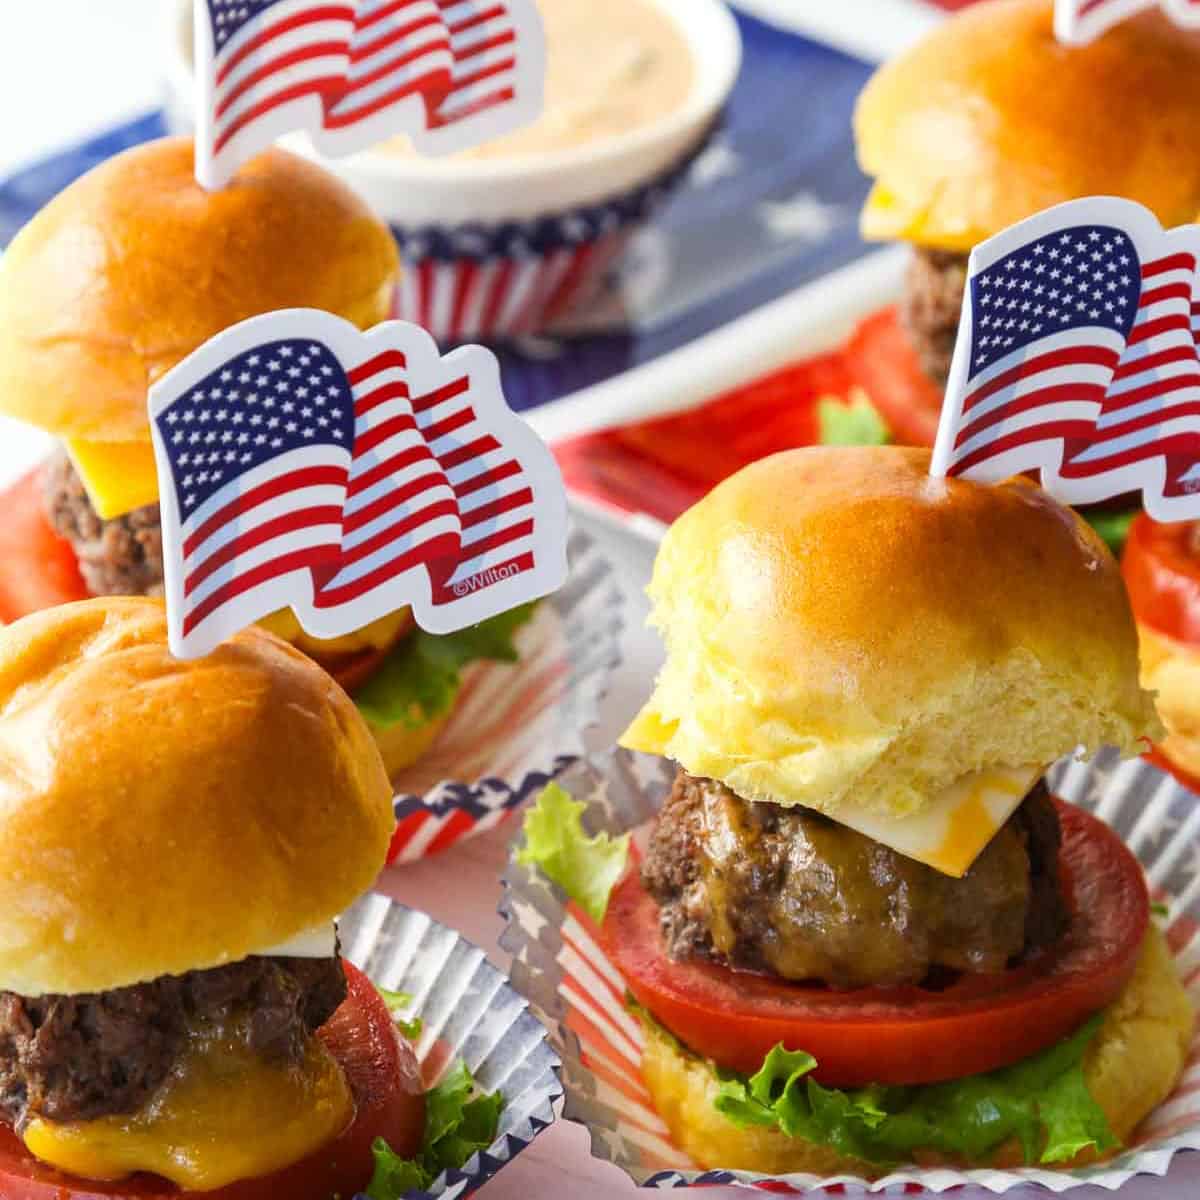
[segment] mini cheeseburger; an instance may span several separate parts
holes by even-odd
[[[663,541],[649,591],[668,656],[651,699],[622,739],[625,746],[674,759],[679,772],[639,865],[612,892],[603,937],[647,1025],[644,1080],[678,1144],[706,1168],[877,1174],[892,1162],[1069,1163],[1113,1148],[1170,1092],[1183,1067],[1194,1024],[1191,1007],[1151,914],[1141,866],[1105,824],[1047,791],[1046,766],[1078,746],[1136,750],[1159,729],[1150,695],[1139,687],[1135,630],[1116,562],[1087,525],[1024,478],[993,486],[929,478],[927,451],[895,448],[810,449],[782,453],[742,470],[678,520]]]
[[[1138,628],[1144,685],[1157,693],[1157,704],[1168,734],[1158,747],[1159,754],[1188,787],[1200,794],[1200,522],[1161,524],[1142,513],[1134,522],[1123,554],[1122,568]]]
[[[154,381],[222,329],[255,315],[292,306],[325,309],[365,329],[388,318],[399,256],[390,231],[355,194],[324,169],[276,149],[247,163],[227,188],[208,193],[194,181],[192,142],[175,137],[134,148],[102,164],[58,195],[18,234],[0,261],[0,412],[46,430],[59,441],[46,464],[0,498],[6,517],[0,533],[0,621],[89,595],[161,595],[163,578],[158,489],[147,411],[147,389]],[[323,641],[305,636],[289,610],[263,623],[319,661],[359,700],[393,774],[424,753],[452,710],[461,654],[456,644],[432,649],[404,609],[346,637]],[[502,637],[496,653],[516,656]]]
[[[1195,129],[1200,117],[1200,37],[1183,33],[1157,10],[1122,22],[1086,47],[1067,47],[1054,40],[1052,0],[984,0],[939,26],[911,50],[879,69],[859,97],[854,122],[860,166],[874,181],[860,223],[867,240],[908,242],[914,247],[896,327],[889,313],[866,322],[855,345],[866,389],[901,443],[932,445],[958,327],[968,255],[973,246],[1047,207],[1089,195],[1114,195],[1136,200],[1151,209],[1165,227],[1191,222],[1200,210],[1200,154],[1195,153]]]
[[[362,974],[340,958],[334,916],[371,885],[385,858],[393,822],[389,781],[368,729],[341,689],[300,652],[262,630],[249,629],[197,662],[170,657],[162,604],[138,597],[78,602],[30,616],[0,631],[0,908],[0,1196],[169,1196],[203,1191],[225,1200],[327,1200],[360,1192],[372,1175],[372,1142],[382,1137],[397,1154],[413,1155],[423,1138],[424,1091],[411,1045],[397,1037],[386,1003]]]

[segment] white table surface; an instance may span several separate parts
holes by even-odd
[[[3,0],[4,23],[0,46],[0,175],[30,158],[154,106],[159,96],[159,29],[168,0],[44,0],[32,5]],[[500,931],[498,878],[505,861],[510,830],[504,828],[412,867],[385,872],[380,889],[456,928],[486,949],[495,963],[507,965],[496,944]],[[561,1121],[482,1191],[484,1200],[593,1200],[637,1193],[623,1172],[589,1157],[586,1131]],[[656,638],[644,628],[646,606],[642,593],[652,562],[652,550],[632,536],[582,520],[612,559],[628,601],[622,661],[594,737],[596,749],[610,744],[645,696],[661,656]],[[1168,1179],[1138,1179],[1120,1191],[1127,1200],[1189,1200],[1200,1195],[1200,1154],[1179,1158]],[[31,449],[30,439],[0,426],[0,480],[11,475]],[[828,7],[827,0],[768,0],[771,7],[801,23]],[[1109,1193],[1090,1188],[1071,1191],[1072,1200],[1096,1200]],[[736,1189],[706,1189],[703,1195],[722,1200],[747,1194]],[[1020,1200],[1046,1194],[1032,1187],[1008,1194]],[[966,1200],[976,1200],[971,1192],[957,1192]],[[862,10],[867,0],[854,0]]]

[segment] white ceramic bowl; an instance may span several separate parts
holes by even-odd
[[[736,22],[722,0],[651,0],[674,18],[693,55],[696,81],[684,106],[626,135],[552,153],[479,160],[406,157],[373,150],[334,160],[317,157],[305,135],[288,135],[283,144],[321,162],[354,187],[395,230],[407,268],[397,299],[397,315],[419,322],[445,342],[534,333],[583,308],[633,232],[662,199],[704,141],[734,85],[741,63],[741,41]],[[178,0],[178,18],[168,33],[166,116],[172,130],[190,130],[192,89],[189,42],[190,0]]]

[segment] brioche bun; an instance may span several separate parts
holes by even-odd
[[[255,315],[292,306],[324,309],[366,328],[386,318],[399,257],[390,231],[350,189],[320,167],[285,151],[271,150],[247,163],[226,188],[210,193],[195,183],[191,140],[171,137],[139,146],[106,161],[60,193],[25,226],[0,260],[0,411],[60,436],[103,441],[148,441],[147,389],[155,380],[220,330]]]
[[[1180,643],[1139,624],[1143,686],[1156,693],[1156,705],[1168,732],[1158,748],[1168,759],[1193,778],[1200,778],[1200,647]]]
[[[1085,1055],[1084,1074],[1089,1091],[1105,1113],[1115,1135],[1124,1142],[1146,1116],[1169,1096],[1182,1072],[1193,1034],[1195,1014],[1160,931],[1150,928],[1135,972],[1106,1017]],[[737,1127],[713,1107],[721,1082],[708,1062],[685,1051],[651,1019],[642,1016],[647,1035],[641,1070],[648,1090],[676,1145],[704,1169],[748,1170],[774,1174],[806,1172],[822,1175],[848,1173],[870,1179],[886,1174],[889,1168],[844,1155],[833,1148],[787,1135],[775,1128]],[[1019,1144],[1005,1143],[983,1163],[958,1162],[947,1164],[961,1167],[981,1165],[1009,1168],[1024,1164]],[[917,1154],[923,1165],[946,1164],[944,1157]],[[1073,1163],[1054,1164],[1066,1168],[1089,1157],[1083,1154]]]
[[[1016,222],[1057,203],[1090,195],[1117,195],[1143,203],[1168,227],[1192,221],[1200,209],[1200,159],[1194,134],[1200,117],[1200,36],[1183,32],[1157,10],[1122,22],[1085,47],[1068,47],[1054,39],[1052,0],[987,0],[944,22],[908,52],[879,69],[861,94],[854,119],[860,165],[877,182],[863,215],[863,235],[872,239],[906,239],[929,247],[963,251]]]
[[[299,649],[339,680],[352,696],[359,686],[344,674],[348,663],[352,673],[357,656],[384,653],[396,647],[413,631],[415,623],[410,608],[403,608],[339,638],[321,639],[305,634],[291,609],[282,610],[257,623]],[[444,713],[428,719],[419,705],[413,705],[409,720],[382,726],[367,718],[368,726],[382,756],[389,776],[393,777],[420,759],[430,748],[453,713],[453,701]]]
[[[1150,695],[1139,687],[1135,626],[1116,561],[1089,525],[1023,477],[995,485],[929,477],[929,451],[895,447],[814,447],[784,452],[755,463],[728,479],[675,522],[661,545],[648,591],[667,656],[652,696],[621,744],[674,759],[692,775],[720,780],[742,797],[835,812],[844,796],[871,810],[898,817],[921,810],[935,795],[971,771],[1047,764],[1081,744],[1090,750],[1110,743],[1129,753],[1160,730]]]
[[[145,598],[107,598],[70,604],[35,614],[0,630],[0,989],[26,994],[97,992],[237,960],[277,945],[334,917],[369,886],[383,865],[393,826],[392,789],[364,721],[340,688],[301,653],[263,630],[248,628],[202,659],[182,662],[169,655],[163,605]]]

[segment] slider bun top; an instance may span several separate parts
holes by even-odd
[[[1012,224],[1056,203],[1089,195],[1118,195],[1146,204],[1166,227],[1193,221],[1200,206],[1200,151],[1195,134],[1200,115],[1200,36],[1184,33],[1157,10],[1120,23],[1088,46],[1070,48],[1054,40],[1052,0],[988,0],[946,21],[909,51],[880,69],[862,92],[855,115],[859,162],[877,183],[863,216],[864,235],[876,239],[905,239],[936,248],[963,251]]]
[[[161,603],[139,597],[86,600],[35,614],[0,630],[0,989],[26,994],[95,992],[233,961],[270,948],[331,919],[369,887],[384,862],[393,823],[391,787],[365,723],[346,694],[302,653],[256,627],[239,634],[205,658],[180,662],[167,650],[165,613]]]
[[[743,797],[836,812],[843,797],[897,818],[920,810],[941,790],[973,770],[1047,764],[1081,744],[1090,749],[1111,743],[1130,753],[1160,730],[1150,694],[1139,687],[1137,635],[1117,564],[1097,535],[1082,520],[1023,477],[998,485],[929,478],[929,451],[893,447],[815,448],[786,451],[747,467],[715,489],[673,524],[659,551],[649,592],[668,655],[652,696],[621,741],[625,746],[671,757],[694,775],[719,779]]]
[[[154,381],[216,333],[248,317],[293,306],[325,309],[365,328],[387,317],[398,253],[389,230],[349,188],[317,165],[278,149],[247,162],[227,188],[208,193],[194,181],[192,141],[170,137],[131,149],[99,166],[61,192],[24,227],[0,261],[0,411],[61,436],[106,441],[148,440],[147,389]]]

